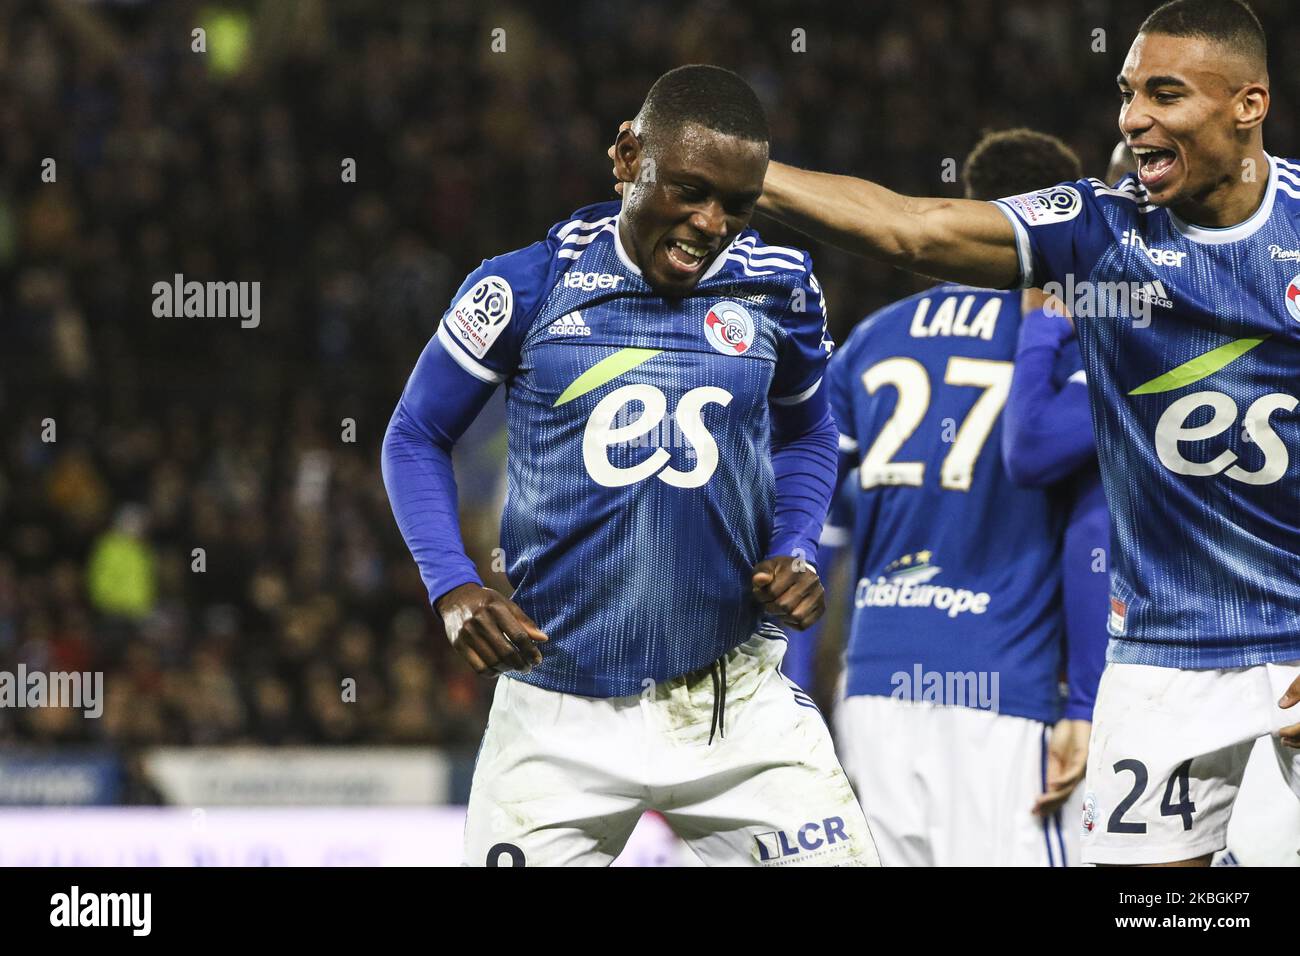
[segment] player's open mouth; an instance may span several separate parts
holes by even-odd
[[[1143,146],[1132,146],[1131,150],[1138,164],[1138,171],[1141,182],[1150,189],[1157,186],[1168,178],[1178,159],[1177,153],[1171,149]]]
[[[699,270],[710,253],[709,248],[678,239],[669,239],[666,245],[666,257],[673,268],[684,275],[692,275]]]

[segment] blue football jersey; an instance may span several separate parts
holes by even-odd
[[[859,324],[831,361],[827,379],[843,450],[855,456],[858,466],[852,512],[852,544],[856,564],[854,609],[846,657],[846,692],[975,707],[1053,722],[1060,712],[1059,676],[1061,665],[1060,546],[1066,515],[1063,503],[1047,492],[1016,487],[1006,473],[1001,453],[1001,413],[1010,391],[1020,320],[1020,294],[944,285],[883,308]]]
[[[799,404],[819,389],[830,351],[824,303],[805,251],[765,244],[754,230],[745,230],[715,259],[689,297],[667,300],[651,290],[621,245],[617,228],[619,203],[583,208],[533,246],[486,261],[468,277],[438,329],[437,338],[462,367],[485,382],[505,382],[508,437],[508,492],[501,523],[501,540],[514,599],[549,636],[540,666],[513,677],[554,690],[602,698],[640,693],[648,680],[666,680],[707,665],[757,632],[784,638],[751,597],[751,568],[773,548],[774,494],[769,403]]]
[[[1153,206],[1135,175],[1110,188],[1097,179],[1081,180],[998,202],[1016,229],[1024,285],[1042,285],[1070,303],[1080,335],[1106,496],[1113,520],[1109,660],[1183,668],[1223,668],[1300,658],[1300,462],[1300,418],[1296,413],[1300,382],[1300,165],[1270,157],[1264,202],[1247,221],[1227,229],[1207,229],[1184,222],[1169,210]]]

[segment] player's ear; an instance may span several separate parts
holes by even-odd
[[[1267,87],[1258,83],[1248,85],[1237,94],[1235,105],[1235,117],[1238,130],[1249,130],[1262,124],[1268,112],[1270,101],[1270,95]]]
[[[625,125],[619,132],[614,145],[614,171],[617,179],[622,182],[635,182],[639,174],[642,150],[642,144],[630,128]]]

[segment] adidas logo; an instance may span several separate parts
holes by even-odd
[[[1173,303],[1161,281],[1157,280],[1144,283],[1132,292],[1132,297],[1136,300],[1165,308],[1173,308]]]
[[[592,332],[583,319],[580,312],[575,310],[562,316],[555,322],[549,326],[547,331],[555,335],[567,335],[590,336]]]

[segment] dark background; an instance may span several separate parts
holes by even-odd
[[[489,689],[451,656],[390,515],[378,468],[381,436],[406,376],[460,281],[482,259],[534,241],[576,207],[612,196],[606,147],[659,73],[687,62],[710,62],[736,69],[756,87],[770,114],[775,159],[874,178],[907,193],[957,196],[960,184],[942,179],[945,159],[960,161],[984,129],[1026,125],[1064,137],[1098,176],[1117,138],[1115,75],[1148,4],[1127,0],[816,3],[747,2],[510,4],[280,0],[276,2],[0,3],[0,669],[105,670],[108,702],[103,719],[89,722],[70,710],[0,710],[0,743],[111,745],[127,754],[151,744],[402,742],[472,747],[480,735]],[[865,313],[914,289],[912,278],[811,245],[838,342]],[[459,450],[467,538],[488,575],[504,443],[494,409]],[[180,272],[188,279],[261,282],[261,326],[244,330],[237,319],[155,318],[152,286]],[[1300,36],[1288,2],[1260,0],[1274,58],[1270,152],[1295,155],[1297,80],[1287,61]],[[768,240],[809,247],[805,239],[759,220]],[[340,680],[357,680],[357,703],[340,702]],[[191,51],[191,30],[207,29],[207,53]],[[343,158],[356,159],[357,182],[340,182]],[[57,182],[41,182],[44,158],[57,161]],[[192,548],[205,549],[206,571],[191,571]],[[505,29],[506,52],[492,52],[493,29]],[[806,52],[792,52],[794,29],[805,30]],[[44,420],[53,419],[57,441],[42,441]],[[343,441],[343,419],[355,421],[355,442]]]

